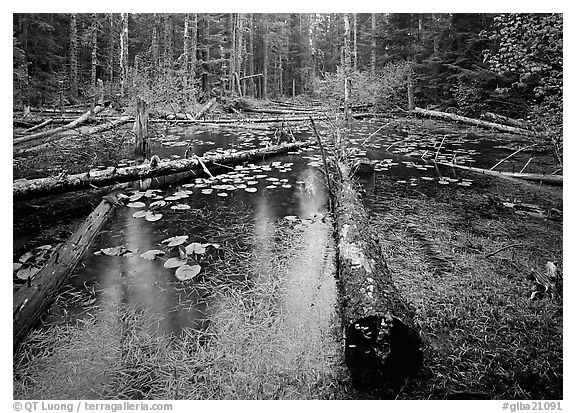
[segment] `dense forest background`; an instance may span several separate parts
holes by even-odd
[[[478,116],[486,111],[514,117],[527,118],[551,128],[562,124],[563,19],[561,14],[240,14],[191,14],[13,14],[13,86],[15,107],[86,103],[98,96],[108,99],[125,99],[139,95],[152,102],[163,102],[183,110],[192,102],[202,102],[214,96],[224,99],[240,95],[266,99],[287,96],[297,96],[337,103],[341,99],[343,78],[350,80],[350,103],[373,103],[378,110],[395,110],[406,107],[407,76],[411,74],[416,105],[471,116]]]

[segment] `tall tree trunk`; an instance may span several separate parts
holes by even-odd
[[[344,45],[343,49],[344,77],[344,109],[347,120],[349,116],[349,103],[351,84],[350,74],[351,68],[351,62],[350,39],[350,25],[349,16],[346,12],[343,17],[344,19]]]
[[[156,22],[155,23],[152,29],[151,49],[152,59],[152,64],[156,69],[159,65],[159,41],[158,28]]]
[[[108,15],[110,28],[109,35],[109,43],[108,62],[109,84],[109,97],[112,98],[113,90],[114,68],[114,15],[112,12]]]
[[[97,56],[97,14],[93,12],[92,16],[91,39],[92,52],[91,53],[91,89],[92,93],[91,112],[93,112],[96,102],[97,89],[96,80]]]
[[[371,71],[372,75],[376,75],[376,31],[377,27],[376,14],[372,12],[371,17],[371,26],[372,30],[371,37]]]
[[[203,37],[205,46],[204,49],[204,61],[206,66],[203,82],[204,90],[208,96],[211,92],[210,71],[210,24],[209,17],[206,13],[204,16],[204,35]]]
[[[183,51],[182,56],[183,62],[182,67],[184,74],[184,81],[188,75],[189,71],[190,41],[190,16],[187,12],[184,19],[183,40]]]
[[[263,66],[262,71],[263,69],[262,88],[262,98],[266,100],[268,97],[267,89],[268,79],[268,28],[267,19],[268,19],[267,15],[263,15],[263,29],[264,27],[263,34]]]
[[[353,65],[354,71],[357,71],[358,63],[358,57],[357,36],[357,13],[354,13],[353,16]]]
[[[120,46],[120,68],[121,74],[120,89],[120,93],[123,98],[125,95],[125,88],[128,76],[128,25],[129,13],[121,13],[121,23]]]
[[[247,75],[252,77],[254,74],[254,32],[254,13],[250,14],[249,27],[249,40],[248,38],[249,44],[247,53],[248,63],[248,71]],[[254,85],[255,85],[253,76],[252,78],[247,79],[248,88],[248,92],[251,96],[255,97],[255,89]]]
[[[232,97],[234,93],[234,74],[236,70],[236,17],[234,13],[230,13],[230,45],[229,68],[229,93]]]
[[[195,83],[196,69],[197,52],[198,34],[198,13],[193,13],[192,15],[190,32],[191,30],[190,47],[189,51],[190,55],[190,61],[189,65],[190,77],[193,83]]]
[[[74,12],[72,15],[71,13],[70,26],[71,33],[70,36],[70,81],[71,95],[74,100],[78,97],[78,60],[77,37],[77,16]]]
[[[173,24],[172,19],[170,14],[166,14],[164,21],[164,30],[163,39],[164,43],[163,58],[163,64],[166,71],[171,67],[173,58],[173,38],[172,34],[173,28]]]
[[[235,59],[236,57],[234,78],[238,82],[237,86],[239,94],[241,95],[241,87],[239,81],[243,60],[243,30],[244,18],[242,13],[238,13],[236,21],[236,46]]]

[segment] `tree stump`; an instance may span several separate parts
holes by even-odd
[[[149,115],[148,111],[147,102],[139,96],[136,102],[136,116],[134,125],[133,130],[136,136],[135,147],[135,154],[147,157],[149,153],[150,149],[148,139],[148,129]]]

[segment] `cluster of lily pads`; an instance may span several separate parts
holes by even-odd
[[[18,262],[13,262],[13,270],[14,274],[18,279],[25,280],[32,279],[46,263],[52,255],[56,248],[47,244],[35,248],[25,253],[19,257]]]
[[[214,243],[202,243],[194,242],[184,245],[188,239],[188,235],[172,236],[160,242],[168,248],[174,248],[178,251],[178,256],[169,258],[163,264],[164,268],[171,269],[176,268],[175,273],[176,278],[182,281],[187,281],[195,278],[200,274],[202,267],[197,263],[198,259],[206,253],[208,248],[221,249],[220,244]],[[104,248],[94,252],[95,255],[118,256],[133,256],[138,251],[131,251],[122,245],[114,247]],[[140,258],[152,261],[159,257],[166,255],[166,251],[159,249],[151,249],[140,254]]]

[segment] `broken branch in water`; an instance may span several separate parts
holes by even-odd
[[[514,152],[498,162],[491,168],[490,167],[491,172],[493,170],[502,163],[515,155],[523,151],[531,148],[537,145],[538,144],[533,144],[526,147],[520,149]]]

